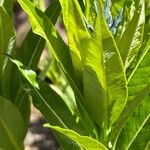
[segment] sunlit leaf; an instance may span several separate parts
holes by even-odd
[[[43,125],[46,127],[48,127],[52,128],[52,129],[57,131],[67,136],[76,142],[85,149],[88,150],[92,150],[90,149],[97,150],[108,150],[104,145],[95,140],[91,138],[86,136],[82,136],[72,130],[68,129],[64,129],[56,126],[52,126],[48,124]]]
[[[142,43],[143,33],[144,26],[145,20],[145,4],[144,0],[140,0],[138,3],[138,6],[137,4],[136,9],[131,21],[128,24],[122,36],[118,42],[118,48],[120,52],[125,68],[129,67],[130,63],[132,62],[136,55]]]

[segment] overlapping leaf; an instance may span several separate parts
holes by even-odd
[[[85,40],[90,38],[90,36],[86,28],[83,18],[83,14],[79,5],[77,1],[75,0],[60,0],[61,5],[63,13],[63,20],[66,28],[68,41],[69,46],[72,58],[73,64],[75,71],[75,73],[79,82],[78,84],[77,82],[78,87],[80,90],[81,91],[83,90],[82,79],[82,72],[83,60],[84,50],[86,46],[86,43],[84,43]]]
[[[140,0],[137,5],[136,8],[136,9],[131,21],[128,24],[124,32],[117,45],[121,55],[125,68],[126,69],[134,59],[136,55],[137,54],[142,42],[143,34],[144,25],[145,21],[145,4],[144,0]]]
[[[28,94],[24,91],[20,85],[20,78],[19,73],[17,68],[12,62],[8,62],[4,75],[5,78],[3,78],[3,86],[5,86],[3,92],[3,94],[13,102],[18,108],[21,112],[23,116],[26,126],[26,132],[28,128],[29,119],[30,115],[30,100]],[[17,55],[16,53],[15,56],[18,60],[20,60],[27,66],[35,70],[37,70],[37,65],[39,61],[41,54],[45,46],[45,40],[41,37],[33,33],[31,29],[28,33],[21,46],[17,51]],[[50,6],[46,9],[45,14],[49,17],[53,24],[55,24],[59,15],[60,11],[60,6],[58,1],[57,0],[53,2],[52,2]]]
[[[123,127],[124,127],[124,130],[122,131],[122,135],[120,135],[120,139],[117,144],[117,147],[121,147],[120,146],[124,149],[127,147],[130,142],[133,142],[134,138],[135,138],[137,133],[141,130],[144,124],[142,124],[148,120],[149,113],[148,108],[149,110],[149,98],[148,94],[150,93],[150,85],[149,85],[146,87],[140,92],[137,95],[134,99],[133,101],[127,103],[127,104],[124,110],[120,116],[115,126],[112,131],[110,138],[110,140],[113,144],[114,148],[117,141],[119,135]],[[123,139],[125,140],[122,140]]]
[[[82,136],[77,133],[74,131],[69,129],[65,129],[55,126],[51,126],[48,124],[43,125],[46,127],[48,127],[52,128],[52,129],[57,131],[67,136],[76,142],[82,147],[86,150],[92,150],[90,149],[97,150],[108,150],[105,146],[94,139],[91,138],[86,136]]]
[[[0,6],[0,54],[1,52],[0,57],[0,89],[3,94],[5,93],[5,89],[6,89],[5,87],[9,81],[8,76],[9,78],[10,74],[7,75],[7,77],[3,78],[4,72],[6,68],[7,70],[6,66],[8,62],[6,56],[2,53],[6,53],[11,54],[13,49],[15,45],[15,34],[13,25],[11,17],[10,17],[4,9],[4,8]],[[8,94],[7,92],[6,96]]]
[[[93,34],[90,40],[86,41],[85,45],[87,45],[85,49],[84,50],[84,62],[83,77],[84,91],[85,103],[92,118],[99,126],[102,126],[104,119],[108,115],[106,113],[107,109],[105,96],[106,88],[106,81],[104,67],[103,57],[102,38],[101,29],[102,31],[101,24],[100,15],[99,13],[95,22],[95,25]]]
[[[21,46],[17,51],[17,53],[15,57],[23,63],[24,65],[29,67],[34,70],[37,70],[37,65],[39,61],[41,54],[45,46],[45,40],[41,37],[40,36],[33,33],[31,29],[28,33]],[[53,24],[55,24],[59,15],[60,11],[60,6],[58,1],[57,0],[53,2],[52,2],[48,8],[46,9],[45,14],[49,17]],[[11,83],[16,83],[9,86],[14,90],[11,90],[10,97],[15,97],[20,83],[19,82],[19,78],[18,74],[17,69],[16,67],[12,66],[11,77]],[[16,76],[16,78],[13,77]]]
[[[148,96],[144,95],[140,99],[138,97],[140,93],[140,91],[146,92],[147,94],[148,95],[150,92],[149,85],[150,87],[150,80],[149,76],[150,66],[149,56],[150,52],[149,53],[150,48],[149,43],[149,30],[146,29],[150,29],[149,28],[148,24],[147,24],[144,35],[145,38],[142,46],[140,50],[142,51],[138,60],[138,62],[128,80],[128,87],[129,91],[128,102],[126,109],[126,113],[122,113],[122,118],[123,116],[124,124],[122,121],[117,123],[116,127],[119,129],[122,129],[119,127],[117,127],[121,122],[123,123],[124,127],[119,139],[118,143],[117,145],[122,147],[124,148],[128,148],[133,145],[132,144],[132,143],[136,143],[138,139],[136,136],[141,133],[148,119],[149,119],[150,111],[149,112],[150,105],[149,101],[150,97]],[[138,100],[139,99],[139,106],[138,104],[136,108],[134,105],[135,111],[134,109],[132,116],[126,114],[130,112],[129,111],[132,103],[134,103],[134,100],[137,104]],[[118,135],[115,133],[113,133],[113,135]],[[148,130],[149,127],[146,127],[148,128],[144,130]],[[122,140],[125,142],[124,143],[120,141]],[[127,119],[124,118],[124,117],[125,115]],[[145,90],[142,89],[145,88]],[[114,130],[116,129],[115,127]],[[145,139],[148,140],[150,139]],[[144,146],[143,149],[145,148]]]
[[[112,35],[107,27],[105,20],[103,15],[101,15],[101,22],[102,40],[102,45],[104,56],[105,75],[106,76],[107,96],[108,114],[110,118],[109,119],[109,123],[112,124],[114,123],[119,116],[123,109],[126,103],[127,93],[127,87],[126,83],[125,74],[123,67],[123,66],[120,55],[117,48],[115,41]],[[99,13],[102,14],[103,10],[103,6],[101,5]]]
[[[128,148],[133,144],[131,143],[136,143],[136,135],[137,137],[139,133],[142,132],[143,128],[150,116],[150,112],[149,110],[150,106],[149,99],[150,101],[150,97],[148,96],[144,98],[142,103],[140,105],[135,111],[131,117],[130,117],[125,125],[121,135],[120,138],[121,139],[122,135],[125,139],[124,140],[125,144],[123,145]],[[129,81],[129,102],[132,102],[133,99],[144,87],[149,86],[150,86],[150,75],[149,77],[150,65],[149,61],[150,53],[149,42],[147,42],[147,45],[145,49],[143,49],[143,54],[140,59],[141,60],[142,60],[136,69],[132,77]],[[149,130],[149,126],[147,126],[145,130]],[[150,140],[150,137],[146,137],[148,138],[144,140]],[[150,89],[147,90],[148,94],[150,93]],[[146,147],[142,147],[143,150]],[[145,146],[144,143],[143,141],[143,146]],[[121,141],[120,143],[122,143]]]
[[[28,0],[19,0],[19,2],[24,9],[28,14],[30,18],[31,24],[35,33],[40,35],[44,38],[45,38],[49,45],[55,57],[62,67],[64,72],[72,87],[74,91],[78,101],[77,102],[79,111],[82,117],[85,121],[85,125],[89,130],[93,130],[94,126],[93,127],[92,122],[89,117],[87,111],[85,111],[85,107],[83,103],[83,99],[80,92],[75,83],[76,83],[76,78],[74,75],[74,71],[71,58],[70,53],[68,48],[57,33],[54,27],[48,18]]]
[[[19,2],[29,16],[32,27],[34,32],[39,35],[43,37],[48,43],[54,55],[57,60],[61,65],[66,72],[70,74],[69,75],[73,76],[74,71],[73,70],[72,61],[70,55],[69,50],[56,31],[55,28],[51,22],[48,18],[47,16],[46,16],[37,8],[28,0],[19,0]]]
[[[74,130],[82,134],[86,135],[90,134],[85,130],[83,125],[82,124],[80,119],[77,121],[76,122],[77,117],[66,104],[62,98],[47,84],[44,82],[39,80],[37,83],[36,79],[36,75],[34,71],[27,69],[24,68],[22,63],[16,60],[10,60],[14,63],[15,63],[22,74],[26,79],[26,81],[22,83],[24,88],[32,97],[32,99],[34,104],[40,111],[49,123],[54,126],[58,125],[65,128],[69,128]],[[64,144],[65,141],[59,141],[63,144]]]

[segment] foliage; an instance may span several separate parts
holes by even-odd
[[[75,0],[54,0],[47,9],[43,13],[44,7],[42,2],[37,3],[27,0],[17,0],[27,14],[32,28],[27,35],[18,51],[14,51],[16,38],[12,20],[12,10],[13,4],[11,0],[0,1],[0,34],[1,36],[0,45],[0,130],[4,136],[0,137],[0,149],[22,149],[23,141],[28,126],[30,113],[30,95],[34,105],[42,114],[49,123],[43,126],[51,128],[60,143],[61,149],[70,150],[70,149],[104,150],[108,149],[117,150],[131,149],[148,150],[150,146],[150,138],[149,134],[150,128],[150,96],[150,56],[150,12],[149,14],[150,1],[141,0],[137,1],[133,0],[128,1],[118,0],[108,0],[104,1],[94,0],[79,1]],[[45,67],[39,77],[36,73],[37,67],[46,42],[49,50],[53,56],[52,60],[56,59],[54,64],[50,59],[47,67]],[[59,34],[55,26],[58,16],[62,16],[63,23],[65,28],[68,42],[65,43]],[[51,84],[46,83],[42,78],[48,75],[51,80]],[[56,74],[57,81],[53,79],[53,74]]]

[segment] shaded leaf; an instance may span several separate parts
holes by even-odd
[[[4,84],[2,84],[5,85],[4,91],[5,97],[9,98],[17,107],[21,112],[23,116],[23,118],[25,122],[26,128],[26,132],[28,129],[28,127],[30,115],[30,102],[29,95],[23,90],[21,86],[19,73],[17,68],[12,62],[8,61],[4,75],[3,82]],[[21,46],[16,52],[15,54],[11,54],[12,57],[12,55],[14,56],[24,64],[29,67],[35,70],[37,69],[37,65],[39,61],[41,54],[45,46],[45,40],[41,37],[33,33],[31,29],[28,33]],[[49,7],[46,9],[45,14],[50,18],[48,19],[52,20],[52,23],[55,24],[59,15],[60,11],[60,6],[58,0],[55,0],[55,1],[51,3]],[[4,81],[5,81],[6,81],[5,84]]]
[[[0,3],[0,5],[4,7],[6,11],[9,15],[11,17],[12,17],[13,7],[13,0],[1,0]]]
[[[6,77],[4,73],[5,71],[5,70],[9,71],[9,68],[6,68],[8,61],[5,55],[4,54],[4,53],[11,54],[13,49],[14,48],[16,39],[15,38],[15,34],[13,25],[11,17],[10,17],[4,9],[4,8],[0,6],[0,40],[1,38],[0,43],[0,90],[3,90],[0,92],[4,95],[5,95],[9,94],[7,92],[7,88],[9,87],[5,87],[8,85],[10,74],[7,73]],[[5,78],[2,77],[5,76]],[[5,92],[6,89],[6,94]]]
[[[25,134],[24,123],[22,116],[18,109],[16,108],[14,104],[13,104],[8,100],[3,97],[0,96],[0,134],[0,149],[10,150],[22,150],[23,148],[23,142]]]
[[[149,141],[145,149],[145,150],[149,150],[150,148],[150,141]]]
[[[68,127],[82,134],[88,134],[88,133],[84,128],[80,119],[81,118],[76,118],[79,116],[76,116],[66,104],[62,98],[47,84],[43,81],[38,80],[38,83],[36,80],[34,71],[25,69],[19,61],[10,59],[14,63],[15,63],[22,74],[26,79],[26,81],[22,81],[23,83],[23,85],[22,85],[26,92],[30,94],[32,97],[33,103],[37,108],[43,115],[48,122],[53,125],[59,125],[63,127],[68,128]],[[59,141],[61,138],[61,141],[60,141],[63,147],[64,148],[66,144],[71,146],[74,150],[79,149],[78,145],[76,145],[69,140],[66,140],[63,136],[58,134],[59,133],[55,133]],[[68,119],[69,117],[69,121]]]

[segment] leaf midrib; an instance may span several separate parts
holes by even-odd
[[[150,112],[149,114],[144,121],[140,127],[137,131],[132,139],[128,145],[125,150],[128,150],[137,136],[138,134],[142,129],[146,122],[149,118],[150,116]]]

